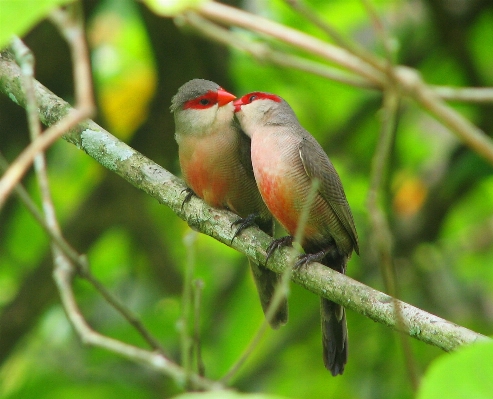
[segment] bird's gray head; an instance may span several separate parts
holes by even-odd
[[[239,121],[241,126],[247,135],[251,136],[254,129],[263,126],[291,126],[299,123],[293,110],[285,100],[274,94],[262,92],[253,92],[245,95],[233,103],[235,107],[235,113]]]
[[[209,134],[211,130],[217,128],[219,123],[228,125],[232,123],[233,115],[233,107],[231,101],[237,97],[228,92],[212,81],[201,79],[193,79],[180,87],[176,95],[173,97],[170,109],[175,118],[175,137],[179,143],[181,135],[195,135],[197,136]]]
[[[201,98],[209,92],[213,93],[217,92],[220,88],[220,86],[214,82],[208,80],[202,79],[194,79],[189,81],[183,85],[179,88],[177,93],[172,99],[170,109],[172,113],[179,109],[183,109],[186,104],[190,101],[196,99],[200,99],[195,106],[200,106],[200,100],[205,100],[202,102],[206,102],[207,98],[203,99]],[[192,107],[193,103],[188,105]]]

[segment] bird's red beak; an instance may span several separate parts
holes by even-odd
[[[221,88],[219,88],[218,91],[218,98],[217,96],[218,103],[220,107],[225,105],[227,104],[236,98],[237,97]]]
[[[243,104],[242,100],[240,99],[239,99],[233,102],[234,107],[235,105],[234,112],[238,112],[241,111],[241,107]]]

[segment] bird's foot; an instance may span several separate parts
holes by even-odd
[[[274,239],[270,244],[267,249],[266,261],[266,265],[270,257],[276,249],[278,249],[282,247],[291,246],[293,242],[294,238],[295,237],[289,236],[285,236],[277,239]]]
[[[186,189],[182,190],[181,194],[182,193],[185,192],[187,193],[182,203],[181,207],[181,211],[183,211],[183,207],[185,203],[189,202],[190,200],[195,194],[192,189],[191,189],[187,187]]]
[[[340,271],[339,266],[341,263],[342,256],[337,247],[333,242],[327,247],[319,252],[311,253],[306,253],[299,256],[297,261],[294,266],[295,269],[300,269],[298,268],[303,267],[312,262],[318,262],[330,267],[336,270]]]
[[[295,263],[293,268],[296,270],[301,269],[299,268],[304,267],[307,265],[312,262],[318,262],[322,261],[327,254],[330,249],[328,250],[324,250],[314,253],[303,254],[299,256],[297,262]]]
[[[255,224],[255,221],[258,215],[256,214],[250,214],[245,218],[241,218],[231,224],[231,227],[239,225],[239,226],[234,234],[232,239],[231,240],[231,244],[235,238],[245,229]]]

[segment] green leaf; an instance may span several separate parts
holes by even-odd
[[[148,7],[157,14],[164,16],[170,17],[175,16],[189,9],[197,8],[203,3],[209,0],[144,0]]]
[[[22,36],[28,32],[31,28],[44,18],[54,7],[74,1],[72,0],[38,0],[34,1],[30,0],[0,0],[0,49],[4,47],[11,39],[13,35]]]
[[[264,394],[244,394],[231,391],[214,391],[212,392],[188,393],[174,397],[173,399],[283,399],[284,397],[274,395]]]
[[[492,398],[493,364],[493,342],[487,342],[469,346],[453,354],[446,354],[442,356],[433,363],[424,378],[418,395],[418,399],[433,399],[439,397],[450,399],[466,399],[470,398],[481,399]]]

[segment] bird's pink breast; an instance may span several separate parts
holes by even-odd
[[[191,162],[185,167],[188,183],[192,189],[199,197],[203,198],[205,202],[211,206],[219,208],[223,206],[225,196],[228,190],[228,183],[226,179],[218,177],[212,179],[210,175],[210,170],[204,170],[202,162]]]
[[[192,190],[208,204],[214,207],[220,208],[224,206],[225,200],[229,190],[230,180],[229,176],[225,175],[225,171],[220,168],[214,156],[217,148],[211,149],[206,140],[203,139],[201,143],[188,143],[188,145],[183,145],[180,149],[180,163],[185,179]]]
[[[266,135],[252,140],[252,162],[256,179],[262,198],[272,214],[283,226],[290,234],[294,234],[298,223],[299,215],[296,210],[298,207],[293,183],[290,179],[290,165],[284,159],[280,146]]]
[[[256,179],[262,198],[272,214],[283,226],[290,235],[295,235],[310,186],[310,180],[304,171],[296,142],[286,135],[282,140],[273,135],[266,134],[252,138],[252,162]],[[315,238],[321,234],[324,222],[322,217],[326,208],[321,209],[320,204],[324,205],[323,201],[317,201],[311,205],[307,223],[303,233],[304,240]]]

